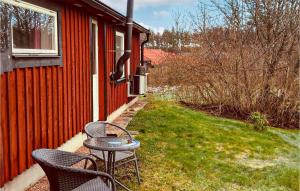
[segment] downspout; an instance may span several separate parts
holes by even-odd
[[[123,66],[130,57],[131,53],[132,41],[133,20],[133,12],[134,0],[127,0],[127,8],[126,27],[127,31],[126,33],[126,37],[125,52],[124,53],[117,62],[116,71],[110,75],[110,79],[113,81],[118,81],[121,77],[123,73]]]
[[[149,42],[150,33],[147,33],[146,36],[146,40],[142,42],[141,47],[141,66],[144,66],[145,59],[144,61],[145,58],[144,57],[144,50],[145,44]]]

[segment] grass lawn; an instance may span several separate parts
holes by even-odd
[[[291,131],[272,128],[265,132],[257,132],[253,130],[251,126],[239,121],[215,117],[180,106],[173,102],[160,100],[152,98],[148,98],[150,103],[141,111],[137,115],[129,125],[130,130],[138,131],[141,133],[135,137],[141,141],[141,147],[138,151],[140,162],[143,182],[140,188],[134,183],[125,182],[138,190],[143,190],[147,191],[156,190],[183,190],[187,191],[198,190],[259,190],[263,191],[276,190],[288,191],[289,190],[299,190],[299,136],[298,131]]]

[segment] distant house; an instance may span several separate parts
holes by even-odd
[[[127,107],[136,96],[131,94],[130,90],[132,85],[130,79],[136,74],[137,68],[141,63],[141,49],[140,34],[150,32],[135,22],[128,21],[128,18],[98,0],[0,0],[0,50],[1,56],[0,71],[0,190],[9,180],[18,180],[17,184],[28,184],[28,179],[23,182],[19,175],[34,179],[39,178],[41,172],[31,167],[34,163],[31,156],[32,150],[40,148],[57,148],[61,146],[73,150],[82,142],[82,130],[87,122],[111,119]],[[131,59],[124,59],[118,64],[125,54]],[[131,42],[131,50],[127,50],[128,42]]]
[[[153,49],[145,48],[144,57],[146,62],[147,61],[151,61],[151,64],[152,66],[164,64],[166,60],[168,57],[173,55],[174,54],[170,53],[164,51],[160,49]]]

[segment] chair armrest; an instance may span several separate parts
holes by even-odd
[[[70,168],[67,170],[73,172],[75,176],[74,177],[76,181],[83,181],[82,180],[82,178],[85,177],[85,182],[79,182],[82,184],[88,181],[98,177],[107,179],[112,185],[112,187],[113,191],[116,191],[116,185],[115,181],[112,177],[112,176],[104,172],[95,171],[86,169],[78,169]],[[77,180],[76,179],[76,177],[80,177]]]
[[[115,181],[112,177],[112,176],[107,173],[103,172],[95,171],[88,170],[87,169],[88,173],[94,174],[98,177],[107,178],[110,182],[112,185],[113,191],[116,191],[116,185]]]
[[[130,132],[125,129],[117,125],[107,122],[102,122],[104,123],[115,127],[121,130],[126,133],[129,137],[131,141],[133,140],[132,135],[129,133]]]
[[[65,161],[65,165],[67,166],[71,166],[80,162],[84,160],[88,160],[91,161],[94,170],[97,171],[97,164],[95,160],[91,157],[87,155],[76,153],[66,153],[66,155],[65,156],[67,160],[63,160]]]
[[[103,172],[97,172],[98,174],[98,176],[105,178],[107,178],[110,182],[112,185],[113,191],[116,191],[116,183],[113,177],[107,173]]]
[[[91,162],[93,166],[93,170],[97,171],[98,169],[96,161],[91,157],[89,156],[85,156],[81,161],[85,159],[91,161]]]

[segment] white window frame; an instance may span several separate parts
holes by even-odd
[[[21,1],[11,0],[0,0],[6,3],[10,4],[14,6],[20,7],[44,14],[54,17],[54,41],[55,43],[54,50],[44,49],[28,49],[14,48],[13,43],[14,45],[13,39],[14,41],[13,34],[13,30],[11,25],[11,34],[12,38],[11,42],[12,48],[12,54],[15,55],[58,55],[58,33],[57,16],[57,12],[52,10],[47,9],[36,5]]]
[[[123,55],[125,51],[124,48],[125,50],[125,34],[121,32],[117,31],[115,33],[116,37],[121,37],[122,39],[121,50],[122,50],[121,54],[122,53],[121,55]],[[121,79],[124,79],[126,74],[125,68],[126,70],[125,63],[123,66],[123,73],[121,77]],[[117,62],[119,60],[116,60],[116,64]]]

